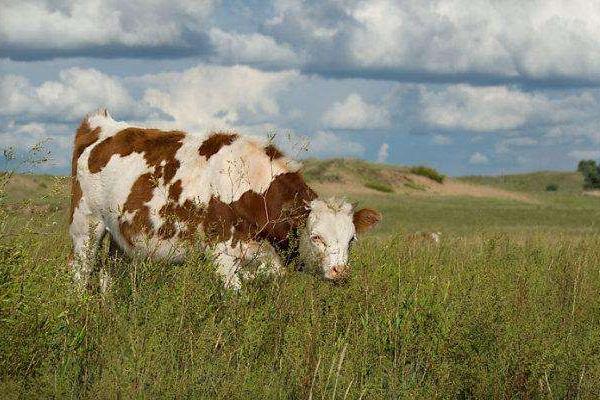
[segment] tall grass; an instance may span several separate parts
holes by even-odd
[[[308,274],[291,271],[281,279],[251,282],[237,295],[224,291],[210,264],[198,256],[178,267],[144,261],[110,262],[118,276],[114,290],[106,297],[92,293],[81,295],[73,291],[65,261],[69,246],[63,232],[50,223],[36,227],[47,234],[24,231],[2,244],[0,279],[0,392],[4,397],[147,398],[452,398],[599,397],[600,376],[600,299],[600,236],[575,239],[569,236],[487,234],[482,237],[447,237],[441,246],[407,244],[401,235],[384,240],[364,239],[353,251],[354,274],[346,286],[334,286]]]
[[[225,291],[214,273],[214,267],[198,253],[180,267],[142,260],[104,260],[116,275],[114,289],[107,295],[75,292],[65,263],[70,246],[66,231],[66,182],[37,177],[37,186],[28,181],[28,191],[13,191],[0,200],[11,202],[12,208],[0,207],[0,398],[313,398],[384,399],[393,398],[600,398],[600,236],[597,225],[598,201],[580,196],[540,195],[540,202],[532,204],[503,200],[423,197],[375,194],[357,200],[384,211],[384,222],[377,235],[360,240],[350,254],[354,272],[346,285],[331,285],[317,277],[291,269],[282,279],[249,281],[238,295]],[[438,246],[403,240],[410,229],[442,229],[442,243]],[[57,205],[41,213],[38,204]]]

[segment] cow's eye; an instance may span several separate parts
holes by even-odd
[[[311,237],[311,241],[316,244],[325,245],[325,243],[321,236],[319,235],[312,235]]]

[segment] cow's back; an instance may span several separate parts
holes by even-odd
[[[293,224],[276,222],[270,213],[281,216],[283,209],[314,197],[314,193],[307,187],[298,172],[299,165],[287,158],[273,146],[258,139],[246,137],[228,131],[198,136],[179,131],[165,131],[132,127],[114,120],[103,110],[85,118],[76,135],[73,159],[72,215],[80,207],[84,207],[102,222],[118,244],[128,253],[137,252],[147,255],[180,259],[184,256],[185,243],[204,236],[204,242],[234,240],[256,235],[283,237]]]

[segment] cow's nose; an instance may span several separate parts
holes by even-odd
[[[345,278],[348,274],[350,268],[346,265],[336,265],[331,268],[330,273],[331,279],[332,279],[336,280]]]

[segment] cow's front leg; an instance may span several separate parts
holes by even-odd
[[[237,274],[240,267],[240,263],[241,259],[239,251],[236,247],[231,246],[231,242],[223,242],[217,244],[215,247],[215,261],[217,265],[217,272],[222,278],[225,288],[230,289],[239,290],[241,287],[241,282]]]
[[[260,244],[256,255],[255,256],[256,260],[259,262],[257,270],[258,273],[262,273],[270,275],[280,275],[284,273],[283,263],[280,258],[276,251],[270,243],[265,242]]]
[[[279,275],[283,273],[283,265],[279,256],[271,244],[265,241],[261,242],[255,241],[251,241],[240,245],[241,259],[241,265],[240,272],[245,279],[254,279],[258,274],[271,275]]]
[[[270,275],[282,274],[284,270],[281,260],[275,250],[269,243],[252,241],[244,242],[238,242],[235,246],[230,241],[217,244],[215,248],[215,260],[218,265],[217,271],[221,276],[224,282],[225,287],[237,290],[241,287],[240,275],[247,279],[252,279],[256,277],[257,273],[262,273]]]

